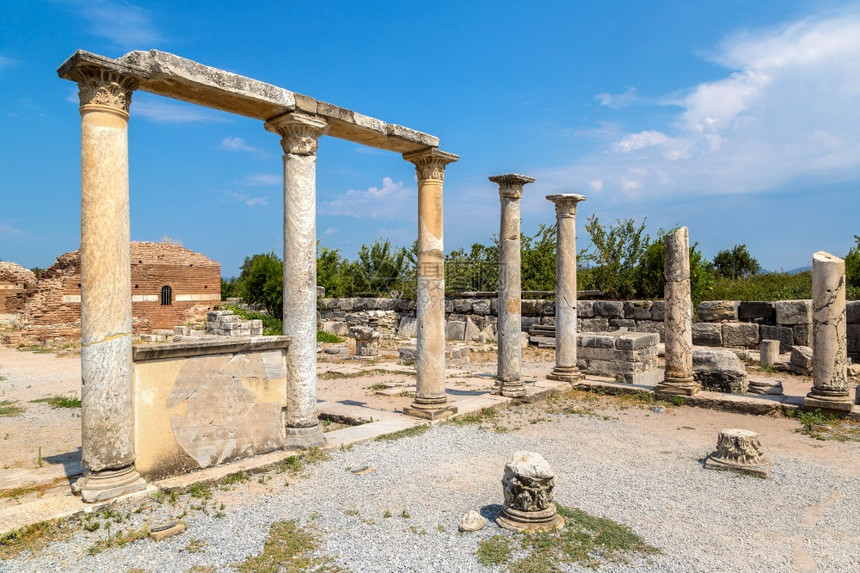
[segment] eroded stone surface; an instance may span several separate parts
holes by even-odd
[[[705,469],[726,470],[750,474],[765,478],[769,477],[772,463],[764,454],[757,433],[743,429],[725,429],[718,434],[717,451],[708,456],[705,463]]]
[[[483,529],[487,522],[487,519],[482,516],[475,510],[469,510],[461,519],[459,526],[459,531],[466,532],[473,532]]]
[[[517,451],[506,464],[502,481],[504,497],[504,506],[497,519],[497,523],[504,528],[523,531],[547,531],[561,528],[564,524],[563,519],[558,515],[553,500],[553,490],[555,483],[553,470],[541,454],[535,452]]]
[[[748,378],[743,364],[737,356],[729,350],[707,349],[695,348],[692,355],[695,380],[705,389],[728,393],[741,394],[747,391]]]

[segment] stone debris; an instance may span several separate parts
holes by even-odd
[[[657,346],[660,337],[655,333],[619,332],[606,332],[602,333],[583,333],[578,336],[578,365],[580,370],[592,375],[613,377],[620,382],[632,384],[645,384],[656,385],[662,378],[662,373],[657,366]]]
[[[746,393],[748,389],[748,378],[743,364],[735,354],[728,350],[696,348],[693,351],[693,367],[695,380],[705,389],[720,392],[738,394]]]
[[[748,381],[748,393],[762,395],[784,395],[782,381],[778,379],[757,379]]]
[[[459,526],[459,531],[464,532],[473,532],[483,529],[487,522],[487,519],[482,516],[475,510],[469,510],[461,519]]]
[[[749,474],[764,478],[769,478],[772,465],[771,460],[763,455],[763,451],[757,433],[743,429],[727,429],[719,432],[716,452],[709,455],[703,466],[707,469],[732,471]]]
[[[762,340],[759,347],[760,359],[760,364],[763,366],[772,366],[779,360],[780,341],[776,340]]]
[[[380,334],[369,326],[354,326],[349,328],[349,336],[356,340],[356,349],[355,358],[370,359],[378,357],[379,353],[379,346]]]
[[[517,451],[506,464],[502,481],[504,497],[504,505],[496,520],[500,527],[517,531],[552,531],[564,527],[564,520],[557,512],[556,506],[553,502],[554,472],[543,456],[537,452]]]
[[[154,541],[158,542],[164,539],[178,535],[182,533],[187,529],[184,523],[169,522],[171,523],[153,526],[150,531],[150,538]]]
[[[229,310],[219,310],[207,312],[206,333],[208,335],[238,337],[262,336],[263,332],[262,320],[244,320],[239,316],[235,315],[233,311]]]
[[[812,348],[805,346],[793,346],[790,350],[790,359],[788,365],[788,370],[797,374],[808,376],[812,376],[813,356],[813,352]]]
[[[324,353],[330,355],[349,355],[349,348],[345,346],[329,346],[324,348]]]

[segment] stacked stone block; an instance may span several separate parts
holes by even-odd
[[[662,371],[657,369],[657,346],[659,339],[657,333],[609,332],[601,333],[586,333],[578,335],[577,360],[579,370],[593,375],[614,377],[619,382],[637,384],[657,384],[662,377]]]
[[[237,337],[262,336],[263,327],[261,320],[244,320],[229,310],[219,310],[207,312],[206,334],[211,335]]]

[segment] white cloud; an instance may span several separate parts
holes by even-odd
[[[175,103],[160,98],[156,99],[141,98],[134,94],[130,110],[131,117],[141,117],[156,123],[168,124],[215,123],[227,121],[226,120],[202,108],[187,104]],[[79,103],[77,95],[74,95],[74,103]]]
[[[13,67],[18,63],[14,59],[1,55],[0,56],[0,70]]]
[[[283,176],[280,174],[260,173],[258,174],[253,174],[246,177],[241,181],[241,185],[249,187],[270,186],[281,186],[283,183]]]
[[[223,138],[218,148],[219,149],[227,151],[240,151],[265,156],[270,156],[270,154],[263,150],[249,145],[243,138],[230,136]]]
[[[404,212],[413,212],[417,201],[417,190],[410,187],[405,187],[403,181],[395,182],[390,177],[384,177],[380,187],[374,186],[364,190],[358,190],[352,189],[334,200],[322,202],[319,209],[321,214],[356,216],[380,219],[402,218]]]
[[[22,235],[23,231],[17,228],[7,224],[0,224],[0,234],[5,235]]]
[[[253,197],[241,192],[225,190],[220,190],[216,192],[223,196],[223,202],[235,202],[242,203],[249,207],[262,206],[268,205],[268,196],[259,196]]]
[[[629,106],[637,100],[637,93],[636,89],[631,87],[621,94],[599,93],[595,97],[601,105],[615,109]]]
[[[337,233],[337,229],[333,227],[328,227],[323,231],[322,235],[325,236],[329,236],[333,235]]]
[[[150,11],[126,1],[100,0],[67,0],[62,2],[72,7],[89,25],[89,30],[92,34],[106,39],[122,49],[149,49],[164,43],[165,39],[156,28]]]
[[[731,36],[718,46],[709,59],[728,68],[724,77],[696,85],[685,92],[664,98],[661,105],[681,106],[669,125],[653,125],[646,129],[613,136],[608,131],[597,152],[580,158],[576,164],[550,169],[542,179],[549,192],[562,192],[577,187],[600,192],[615,202],[637,198],[645,200],[668,196],[745,193],[777,190],[796,181],[860,181],[860,73],[860,14],[854,12],[835,17],[803,20],[764,30],[755,30]],[[610,96],[597,98],[609,105],[616,101]],[[593,181],[603,182],[600,188],[593,187]]]

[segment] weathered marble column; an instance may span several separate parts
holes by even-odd
[[[86,502],[96,502],[146,488],[145,483],[134,469],[134,402],[132,376],[132,309],[130,243],[128,144],[127,129],[132,92],[137,85],[135,80],[115,72],[93,67],[77,67],[61,73],[62,77],[78,82],[79,87],[81,122],[81,278],[82,464],[87,472],[73,487]]]
[[[692,311],[688,228],[682,227],[664,237],[665,245],[664,272],[665,282],[664,298],[665,302],[664,318],[665,330],[665,370],[664,379],[654,390],[659,395],[676,395],[689,396],[701,391],[701,386],[694,381],[692,353]]]
[[[436,419],[456,413],[456,408],[450,405],[445,390],[445,320],[444,309],[445,299],[444,276],[443,215],[443,185],[445,166],[458,160],[458,156],[432,148],[403,154],[404,159],[415,164],[418,182],[417,302],[416,397],[411,407],[403,408],[406,414],[429,419]]]
[[[812,293],[813,317],[813,389],[804,399],[804,408],[809,410],[816,408],[828,411],[851,412],[852,406],[850,401],[847,371],[846,323],[846,284],[844,260],[825,252],[818,252],[813,255],[812,273],[813,277]]]
[[[578,203],[585,200],[586,196],[575,194],[558,194],[545,197],[555,204],[557,223],[556,272],[555,322],[556,331],[555,368],[547,377],[549,379],[573,383],[585,377],[577,367],[577,292],[576,209]]]
[[[499,242],[498,334],[497,391],[504,396],[513,397],[525,397],[525,387],[521,379],[522,346],[521,307],[522,290],[521,285],[521,250],[520,231],[521,227],[520,204],[524,185],[534,182],[534,178],[516,174],[507,174],[489,177],[490,181],[498,184],[501,204],[501,216]]]
[[[283,334],[292,337],[286,354],[287,372],[287,400],[284,449],[308,449],[325,443],[317,412],[316,304],[317,300],[316,259],[316,155],[319,139],[327,130],[327,124],[318,118],[298,113],[290,113],[266,122],[265,128],[282,136],[281,142],[284,152],[284,241]]]

